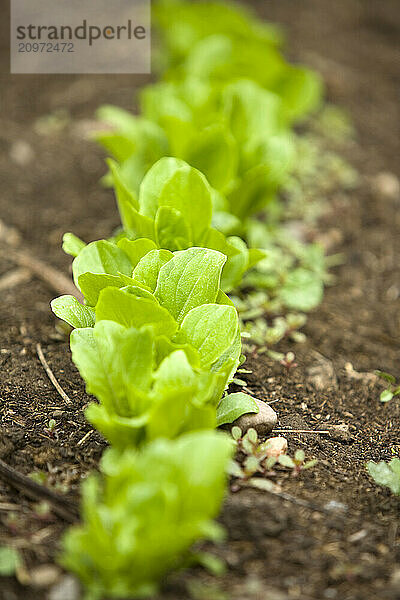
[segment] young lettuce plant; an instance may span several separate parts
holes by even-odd
[[[87,385],[87,391],[97,397],[100,404],[92,403],[86,411],[85,416],[105,437],[115,448],[134,447],[158,438],[174,438],[188,431],[216,428],[216,408],[226,385],[226,371],[217,373],[192,366],[184,350],[174,350],[165,356],[165,339],[156,336],[151,325],[140,329],[128,328],[111,321],[98,321],[93,328],[75,329],[71,335],[72,357]],[[199,363],[197,353],[192,352],[192,361]],[[249,409],[249,401],[244,409]]]
[[[285,180],[293,165],[294,155],[291,134],[284,124],[279,96],[262,88],[250,80],[241,80],[229,83],[217,92],[211,83],[202,82],[193,77],[180,82],[164,82],[146,88],[141,95],[142,117],[136,117],[115,107],[105,106],[98,113],[100,119],[113,129],[98,133],[97,139],[120,163],[122,176],[136,194],[148,163],[139,159],[144,153],[146,138],[141,136],[139,122],[151,122],[164,133],[170,155],[186,161],[203,172],[213,188],[213,224],[223,232],[243,232],[243,221],[266,205],[275,195],[278,188]]]
[[[272,47],[281,45],[282,35],[278,27],[261,21],[256,17],[250,9],[243,4],[234,4],[226,2],[200,2],[188,4],[179,0],[158,0],[153,7],[153,18],[161,33],[163,50],[163,55],[167,55],[167,62],[173,65],[178,64],[188,55],[195,44],[205,37],[216,34],[224,34],[233,39],[257,39]],[[171,23],[171,14],[175,16]]]
[[[249,250],[242,239],[232,236],[228,238],[211,226],[214,191],[210,186],[202,173],[181,160],[170,157],[165,157],[157,162],[148,172],[141,183],[138,196],[130,186],[122,170],[116,163],[110,162],[116,193],[118,205],[125,234],[129,239],[146,238],[152,241],[155,247],[172,251],[181,250],[195,246],[208,248],[220,251],[228,258],[222,274],[221,286],[225,291],[229,291],[240,283],[244,273],[260,260],[265,254],[256,249]]]
[[[79,330],[71,339],[73,357],[92,391],[105,403],[94,383],[101,374],[100,366],[95,364],[99,354],[109,362],[109,372],[119,380],[127,366],[126,360],[133,348],[117,361],[113,350],[107,360],[104,348],[100,353],[101,339],[111,331],[110,325],[101,324],[102,321],[111,321],[129,330],[150,327],[155,336],[156,366],[162,367],[161,361],[176,351],[182,351],[173,359],[169,357],[169,368],[175,368],[174,361],[187,359],[187,367],[210,372],[219,376],[208,383],[214,391],[210,398],[206,393],[198,403],[212,402],[222,413],[230,399],[227,395],[220,401],[224,390],[232,379],[240,362],[241,346],[238,313],[229,299],[220,288],[221,273],[227,257],[217,251],[203,248],[192,248],[174,253],[156,249],[147,252],[149,239],[131,241],[124,238],[116,245],[107,241],[92,242],[80,250],[73,262],[74,281],[85,297],[86,304],[82,305],[73,296],[63,296],[52,301],[52,310],[60,318]],[[257,412],[256,403],[249,395],[247,409],[243,406],[243,412]],[[131,336],[134,345],[135,334],[114,329],[113,333],[123,339]],[[132,408],[129,415],[116,411],[114,406],[112,412],[120,417],[134,417],[138,408]],[[119,346],[111,337],[107,342],[109,348]],[[91,365],[81,361],[90,361],[89,349],[94,347]],[[85,329],[96,323],[97,330],[93,333]],[[128,378],[126,386],[129,390],[132,382]]]
[[[154,6],[154,16],[165,45],[166,56],[164,63],[166,68],[165,79],[170,80],[182,80],[194,73],[203,80],[210,81],[216,86],[245,77],[254,81],[266,89],[273,91],[281,96],[285,117],[288,123],[300,119],[317,108],[320,103],[322,92],[322,83],[317,74],[303,67],[288,64],[277,47],[280,39],[276,34],[277,30],[258,21],[250,15],[226,3],[208,2],[189,3],[182,0],[158,0]],[[170,14],[174,14],[175,27],[171,27]],[[211,20],[214,13],[215,21]]]
[[[212,519],[218,514],[225,490],[227,466],[235,448],[226,434],[209,431],[187,434],[174,441],[162,439],[145,446],[140,452],[130,449],[120,452],[114,449],[106,451],[101,464],[102,477],[92,474],[83,485],[82,502],[83,524],[69,530],[64,538],[62,564],[77,575],[85,585],[89,599],[146,597],[154,594],[162,577],[171,570],[183,566],[190,557],[191,544],[202,539],[220,540],[223,531]]]

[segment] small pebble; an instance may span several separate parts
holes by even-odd
[[[262,401],[255,399],[256,402],[259,408],[259,412],[257,414],[251,413],[243,415],[233,422],[232,426],[239,426],[244,434],[248,429],[253,428],[257,431],[258,435],[266,435],[270,433],[275,426],[278,420],[277,415],[273,409],[269,405]]]
[[[54,410],[52,414],[53,418],[63,417],[62,416],[64,415],[65,411],[61,410]]]
[[[332,440],[343,442],[349,442],[352,440],[352,436],[349,430],[349,425],[342,423],[344,424],[333,425],[329,430],[329,435]]]
[[[395,568],[395,569],[392,573],[390,580],[390,585],[393,591],[400,593],[400,568]]]
[[[341,502],[334,500],[332,500],[327,502],[324,506],[325,509],[329,511],[346,512],[347,512],[348,508],[349,507],[345,504]]]
[[[394,200],[400,198],[400,182],[396,175],[390,172],[381,172],[373,178],[372,185],[374,191],[379,195],[384,198],[389,200],[393,199]]]
[[[274,437],[267,440],[266,445],[266,449],[267,457],[278,457],[286,453],[288,447],[288,443],[286,438],[279,436],[278,437]]]
[[[332,362],[327,359],[322,358],[315,364],[309,367],[307,370],[308,381],[315,389],[320,391],[326,389],[332,388],[336,389],[338,387],[338,383],[335,371],[334,370]]]
[[[16,140],[12,145],[9,153],[11,160],[20,166],[23,167],[29,164],[33,159],[35,155],[33,150],[31,146],[27,142],[23,140]]]
[[[79,600],[80,596],[80,587],[76,579],[69,575],[67,575],[62,578],[60,582],[53,586],[50,591],[48,598],[48,600]]]
[[[51,586],[55,584],[58,580],[62,571],[57,566],[50,564],[44,564],[37,567],[30,572],[31,583],[34,587],[43,588]]]
[[[362,529],[352,534],[347,538],[348,542],[352,543],[356,543],[360,541],[365,538],[368,534],[368,530],[364,529]]]

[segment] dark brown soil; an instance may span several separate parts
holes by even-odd
[[[228,573],[216,579],[197,569],[172,577],[160,599],[356,600],[400,599],[399,575],[400,547],[399,529],[400,503],[389,492],[374,485],[365,471],[366,460],[387,460],[400,451],[400,402],[379,403],[380,385],[370,376],[353,374],[347,362],[360,374],[379,368],[400,377],[399,333],[400,323],[400,201],[378,192],[373,178],[382,171],[399,172],[400,7],[397,0],[260,0],[253,3],[264,17],[281,22],[287,30],[291,56],[319,68],[326,80],[330,99],[348,110],[356,126],[358,138],[348,151],[348,157],[361,173],[362,183],[349,201],[336,198],[323,228],[340,227],[347,263],[337,271],[337,285],[328,289],[323,305],[308,319],[306,344],[295,348],[298,366],[287,375],[282,367],[263,357],[249,360],[248,387],[262,399],[278,399],[279,427],[324,430],[331,425],[348,425],[347,434],[327,435],[288,434],[290,451],[303,447],[308,457],[319,458],[318,465],[298,478],[281,477],[283,490],[322,509],[329,500],[344,503],[344,510],[329,514],[305,508],[258,491],[242,491],[229,496],[221,520],[228,530],[228,539],[217,552],[228,562]],[[145,81],[134,77],[11,76],[3,73],[0,124],[0,219],[17,228],[28,251],[68,274],[69,262],[60,249],[61,233],[71,230],[86,240],[107,236],[119,222],[111,193],[100,188],[97,181],[104,171],[102,153],[84,138],[96,107],[106,101],[129,107],[134,87]],[[70,359],[67,340],[56,332],[48,304],[54,292],[35,277],[1,293],[0,364],[0,458],[24,473],[43,471],[50,485],[65,484],[75,499],[82,475],[97,465],[104,443],[95,432],[79,443],[90,429],[81,412],[88,400],[81,380]],[[0,545],[11,540],[22,552],[28,572],[54,560],[64,523],[55,516],[42,516],[35,504],[0,482]],[[1,600],[34,600],[47,597],[47,590],[21,585],[10,579],[0,580]],[[50,383],[36,355],[36,343],[41,343],[49,364],[73,403],[67,406]],[[307,368],[321,362],[320,354],[327,359],[321,363],[336,375],[321,391],[313,388]],[[15,267],[5,244],[0,246],[0,277]],[[58,110],[57,127],[38,130],[38,118]],[[46,430],[50,418],[56,419],[55,435]],[[3,72],[7,71],[7,51],[3,48]]]

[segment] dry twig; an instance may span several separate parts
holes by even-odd
[[[30,478],[20,473],[16,470],[0,459],[0,478],[11,486],[17,489],[26,496],[37,501],[47,501],[52,507],[54,513],[65,520],[71,523],[77,522],[78,518],[78,510],[77,506],[63,497],[59,494],[40,484],[34,481]]]
[[[300,430],[286,429],[288,430],[282,429],[275,429],[271,432],[274,433],[289,433],[310,434],[328,434],[331,432],[327,430]]]
[[[62,295],[67,294],[75,296],[78,300],[82,301],[83,297],[69,278],[41,260],[33,256],[30,250],[22,247],[21,240],[21,236],[15,228],[7,226],[4,222],[0,220],[0,242],[6,244],[7,248],[7,257],[24,269],[27,269],[46,283],[57,293]]]
[[[58,382],[47,362],[43,354],[40,342],[36,345],[37,353],[38,357],[48,376],[51,382],[59,394],[67,404],[72,404],[71,400],[62,388]]]

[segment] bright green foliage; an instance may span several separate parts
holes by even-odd
[[[394,495],[400,495],[400,458],[393,458],[388,464],[383,461],[376,463],[369,461],[367,464],[367,468],[370,475],[378,485],[389,488]]]
[[[381,402],[384,403],[390,402],[394,397],[400,396],[400,387],[399,383],[394,376],[388,373],[377,370],[376,375],[385,382],[386,389],[381,392],[380,397]]]
[[[86,417],[115,447],[136,446],[159,437],[174,438],[186,431],[216,427],[216,407],[226,383],[226,374],[201,370],[193,366],[184,350],[171,348],[171,353],[164,357],[164,341],[157,338],[153,328],[128,329],[112,321],[99,321],[94,328],[76,329],[71,336],[72,357],[87,385],[87,391],[98,398],[100,405],[93,404],[87,409]],[[197,359],[193,352],[189,357]]]
[[[149,596],[155,593],[159,580],[170,570],[182,565],[193,542],[203,538],[218,540],[222,531],[212,520],[218,513],[225,490],[225,472],[233,450],[232,441],[224,434],[212,432],[200,432],[183,436],[175,441],[157,440],[138,452],[130,449],[120,454],[117,450],[106,450],[102,463],[102,479],[92,474],[85,483],[83,489],[83,524],[68,531],[64,541],[63,565],[78,575],[87,588],[87,598],[93,600],[103,598],[127,598]]]
[[[68,295],[64,295],[51,301],[51,307],[56,316],[62,319],[74,328],[85,327],[92,327],[95,322],[95,314],[93,309],[88,306],[80,304],[74,296]]]
[[[320,78],[306,69],[287,64],[279,50],[281,36],[276,28],[258,21],[248,10],[216,2],[185,2],[181,0],[157,0],[152,7],[162,42],[164,82],[146,88],[140,97],[141,117],[114,107],[102,107],[98,117],[110,127],[96,136],[113,158],[109,162],[110,172],[105,179],[114,186],[123,228],[111,239],[86,244],[71,233],[64,236],[63,249],[73,257],[73,279],[84,298],[84,305],[70,295],[53,300],[52,311],[75,329],[71,335],[72,356],[90,392],[99,400],[88,407],[86,417],[113,446],[104,456],[100,475],[90,475],[83,488],[83,523],[66,534],[62,563],[80,577],[90,599],[152,596],[165,573],[184,564],[192,544],[200,539],[217,539],[222,531],[213,521],[223,498],[226,468],[233,451],[231,440],[211,429],[230,422],[245,413],[258,411],[257,403],[245,393],[223,395],[241,360],[241,340],[238,314],[232,301],[223,293],[241,285],[263,288],[251,296],[235,298],[244,318],[259,318],[257,338],[293,336],[304,321],[303,314],[285,314],[286,309],[308,311],[320,301],[327,270],[323,255],[316,247],[282,241],[289,236],[280,227],[286,207],[277,195],[300,167],[303,153],[295,153],[295,138],[290,127],[318,106],[321,93]],[[310,467],[300,450],[287,466],[296,471]],[[261,461],[249,455],[244,479],[260,470]],[[241,445],[258,443],[256,433],[250,430]],[[273,327],[269,327],[265,314],[274,317]],[[252,477],[255,488],[261,479]]]
[[[73,358],[87,384],[88,390],[99,399],[101,407],[93,406],[88,410],[88,418],[114,444],[138,444],[158,436],[174,437],[185,430],[216,426],[215,411],[226,387],[233,377],[240,360],[241,348],[238,315],[230,300],[220,289],[221,273],[226,259],[220,252],[202,248],[193,248],[173,253],[166,250],[151,250],[138,260],[139,256],[149,247],[146,240],[131,241],[123,239],[118,246],[110,242],[94,242],[83,248],[73,262],[74,280],[85,295],[87,305],[83,305],[70,295],[53,300],[52,308],[56,315],[78,329],[70,336]],[[254,410],[254,402],[249,396],[246,403],[241,402],[236,408],[236,414]],[[163,384],[169,371],[174,383]],[[185,373],[183,380],[176,376]],[[145,384],[140,384],[146,373]]]
[[[84,248],[85,244],[84,242],[72,233],[65,233],[63,237],[63,249],[65,253],[70,255],[76,257],[83,248]]]
[[[163,131],[168,142],[168,154],[186,161],[203,172],[213,188],[212,197],[214,207],[213,222],[222,231],[242,231],[242,226],[239,219],[250,216],[270,201],[292,167],[294,156],[291,135],[285,126],[280,97],[264,89],[248,79],[226,84],[217,94],[213,84],[190,78],[180,82],[164,82],[146,88],[142,94],[142,117],[136,117],[112,107],[105,107],[99,111],[99,117],[114,128],[114,132],[107,132],[107,138],[125,138],[127,151],[112,154],[121,165],[120,177],[136,199],[138,195],[139,184],[137,152],[131,154],[129,148],[139,148],[145,142],[140,138],[132,139],[131,120],[151,120]],[[121,189],[114,172],[114,184],[118,193]],[[141,177],[145,176],[148,166],[143,163]],[[123,217],[124,212],[121,208],[120,191],[119,196],[120,212]],[[99,134],[98,139],[103,144],[103,134]],[[195,187],[192,196],[199,197]],[[209,216],[210,210],[204,216]]]
[[[224,424],[231,423],[241,416],[242,414],[249,413],[258,413],[259,409],[257,403],[247,394],[240,392],[228,394],[220,402],[217,420],[217,425],[219,426]]]
[[[0,576],[13,576],[18,568],[22,565],[22,561],[19,553],[17,549],[11,547],[5,546],[0,546]]]
[[[134,188],[126,165],[120,167],[114,162],[109,162],[115,187],[118,205],[125,233],[130,239],[145,238],[152,242],[155,248],[163,248],[172,251],[184,249],[194,246],[204,247],[221,251],[227,258],[227,264],[222,276],[222,286],[225,291],[229,291],[241,281],[243,274],[264,255],[256,250],[249,250],[243,241],[235,237],[226,238],[223,234],[212,227],[213,200],[217,193],[210,186],[202,173],[181,160],[165,157],[154,164],[142,181],[137,193]]]
[[[172,63],[178,63],[188,55],[197,42],[210,35],[221,34],[228,36],[233,39],[256,39],[263,42],[267,45],[278,46],[282,40],[282,34],[277,27],[259,20],[242,4],[231,4],[219,2],[206,2],[190,3],[173,0],[159,0],[154,4],[153,17],[162,31],[163,41],[163,50],[168,52]],[[170,18],[173,13],[174,19]]]
[[[219,2],[186,2],[182,0],[158,0],[154,6],[153,14],[160,31],[163,42],[164,67],[169,68],[165,76],[169,79],[183,79],[194,73],[202,79],[213,82],[214,86],[245,77],[274,92],[281,96],[285,117],[289,120],[299,119],[319,104],[322,90],[321,81],[315,73],[303,67],[294,67],[285,61],[278,48],[281,38],[277,28],[259,21],[243,7]]]

